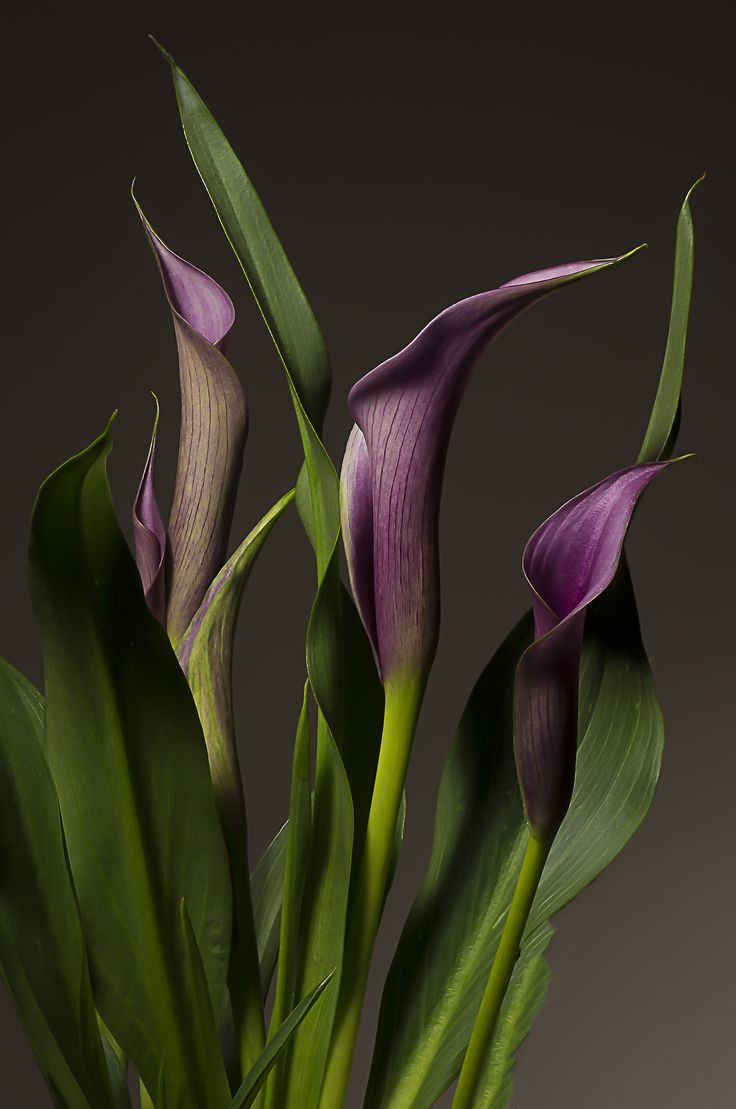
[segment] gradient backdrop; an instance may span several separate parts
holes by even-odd
[[[349,427],[344,398],[352,381],[407,342],[431,316],[452,301],[543,265],[622,252],[646,239],[651,248],[627,265],[548,300],[504,335],[479,367],[453,434],[443,506],[443,637],[410,773],[408,838],[379,943],[358,1074],[364,1078],[382,978],[425,866],[440,765],[471,683],[527,601],[519,565],[523,543],[535,526],[566,498],[635,457],[659,372],[668,316],[675,220],[684,191],[706,169],[710,175],[694,200],[697,260],[681,447],[701,456],[657,485],[632,530],[630,549],[644,628],[669,729],[666,766],[651,818],[621,859],[557,921],[551,996],[518,1062],[515,1105],[527,1109],[724,1109],[733,1104],[734,997],[732,836],[734,792],[733,499],[733,137],[730,39],[714,5],[698,4],[686,19],[646,8],[546,6],[509,15],[493,5],[452,4],[434,14],[398,4],[330,13],[320,5],[266,6],[210,0],[198,6],[128,3],[123,13],[32,5],[3,17],[3,353],[0,458],[3,494],[0,652],[40,681],[39,651],[26,586],[26,534],[35,491],[48,470],[89,442],[120,407],[111,476],[124,522],[146,453],[154,387],[162,401],[159,455],[161,500],[170,495],[178,434],[176,359],[170,320],[153,262],[127,193],[134,174],[142,204],[168,242],[227,286],[240,313],[231,355],[249,394],[251,431],[235,532],[240,537],[293,479],[298,461],[295,429],[282,374],[183,144],[166,67],[145,38],[150,30],[170,48],[209,102],[248,167],[324,327],[336,368],[329,445],[339,457]],[[254,857],[285,819],[292,737],[301,694],[303,635],[313,586],[311,560],[294,515],[275,532],[245,599],[237,660],[238,689]],[[11,1109],[50,1105],[8,999],[0,995],[0,1104]]]

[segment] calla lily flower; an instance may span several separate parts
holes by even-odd
[[[626,535],[637,500],[653,478],[671,463],[639,464],[619,471],[568,501],[534,532],[523,553],[523,569],[532,594],[535,640],[522,655],[517,668],[514,692],[514,742],[518,776],[527,819],[533,834],[542,841],[551,842],[569,806],[573,788],[577,746],[578,680],[585,617],[588,606],[610,585],[616,573]]]
[[[177,470],[167,538],[153,491],[155,432],[134,510],[136,556],[150,608],[160,618],[165,593],[165,625],[175,646],[187,629],[213,579],[224,562],[247,431],[247,413],[243,389],[222,351],[234,321],[234,308],[228,295],[212,278],[172,252],[156,234],[139,208],[141,219],[158,264],[171,311],[178,348],[181,392],[181,427]]]
[[[156,498],[154,477],[156,440],[159,415],[158,399],[154,397],[156,401],[156,413],[148,456],[134,504],[133,513],[135,556],[144,589],[144,594],[150,610],[161,624],[165,625],[166,613],[165,574],[166,530]]]
[[[472,371],[484,350],[522,311],[560,287],[623,260],[618,258],[572,263],[523,275],[496,289],[467,298],[443,311],[403,350],[367,374],[352,389],[348,403],[355,422],[346,450],[342,471],[342,524],[349,571],[355,599],[384,681],[426,676],[436,649],[439,625],[438,517],[444,465],[454,418]]]

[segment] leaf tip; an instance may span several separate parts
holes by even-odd
[[[177,68],[175,60],[168,50],[156,39],[154,35],[149,33],[148,38],[159,51],[163,57],[169,64],[173,68]]]
[[[615,260],[615,264],[619,264],[630,259],[644,250],[648,249],[648,243],[643,242],[624,254],[619,256]]]
[[[694,192],[698,186],[704,182],[707,176],[707,171],[704,171],[694,182],[690,187],[686,195],[683,203],[683,207],[687,206]]]

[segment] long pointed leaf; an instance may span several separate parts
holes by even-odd
[[[659,383],[649,422],[637,462],[650,462],[671,457],[681,410],[681,395],[694,266],[694,232],[690,204],[692,193],[704,178],[700,177],[689,190],[682,205],[677,224],[673,288],[668,335]]]
[[[203,1107],[210,1105],[207,1089],[196,1070],[191,1028],[182,991],[185,973],[179,927],[179,901],[186,898],[215,1011],[222,1005],[231,926],[229,873],[226,850],[214,804],[205,747],[194,701],[164,631],[148,611],[134,563],[117,524],[106,479],[106,458],[112,444],[109,431],[52,474],[40,489],[31,529],[31,587],[43,640],[47,703],[46,738],[48,757],[58,796],[101,1015],[118,1043],[134,1061],[149,1091],[156,1090],[163,1059],[166,1095],[173,1109],[198,1096]]]
[[[306,684],[297,729],[293,761],[288,829],[288,838],[283,892],[277,985],[270,1025],[272,1035],[296,1004],[296,987],[299,965],[301,922],[305,884],[311,851],[312,822],[310,728],[308,710],[308,686]],[[270,1076],[265,1101],[266,1109],[277,1109],[283,1102],[284,1068],[279,1064],[285,1060],[283,1055]]]
[[[247,822],[235,733],[232,697],[232,669],[235,626],[244,589],[259,553],[272,529],[294,498],[293,491],[283,496],[252,530],[215,578],[178,647],[178,655],[196,702],[205,736],[216,799],[230,857],[234,897],[233,941],[229,973],[229,983],[241,1058],[249,1066],[262,1049],[265,1040],[259,962],[248,873]]]
[[[230,1105],[230,1109],[247,1109],[251,1106],[266,1080],[271,1069],[275,1064],[280,1053],[294,1034],[301,1023],[318,1000],[332,979],[332,973],[325,977],[296,1007],[281,1025],[275,1035],[269,1042],[258,1061],[246,1077]]]
[[[0,658],[0,963],[28,1036],[46,1080],[70,1109],[117,1109],[118,1103],[112,1090],[96,1016],[82,928],[67,861],[56,793],[43,753],[44,705],[39,692],[16,670]]]
[[[329,394],[330,371],[322,336],[285,255],[240,162],[195,89],[168,55],[184,130],[193,158],[228,238],[243,269],[283,362],[306,461],[297,484],[297,509],[315,549],[318,589],[307,638],[307,671],[318,708],[316,768],[314,799],[314,854],[307,883],[300,992],[305,992],[325,975],[327,952],[337,965],[330,997],[321,1004],[308,1040],[299,1035],[291,1053],[290,1072],[300,1091],[289,1090],[301,1109],[308,1109],[317,1102],[338,993],[351,867],[354,824],[352,794],[361,818],[367,810],[373,779],[356,771],[375,763],[380,732],[380,691],[369,651],[354,651],[345,629],[351,603],[339,582],[339,480],[319,435]],[[357,827],[356,847],[362,842],[362,826]],[[350,697],[361,684],[361,697]],[[353,667],[352,687],[346,679]],[[376,706],[365,712],[366,702]]]
[[[289,823],[285,823],[266,849],[251,875],[251,891],[257,944],[259,957],[262,991],[264,999],[268,993],[277,959],[278,953],[285,866]]]
[[[189,1013],[196,1033],[194,1037],[198,1059],[198,1071],[204,1076],[212,1102],[224,1108],[228,1103],[230,1092],[225,1066],[219,1043],[217,1026],[199,949],[183,898],[180,907],[180,920],[186,968],[185,986]]]
[[[169,54],[159,46],[171,66],[175,90],[187,144],[227,236],[241,263],[251,289],[281,358],[293,381],[309,420],[319,432],[329,400],[331,378],[329,360],[321,330],[263,206],[240,162],[200,96]]]

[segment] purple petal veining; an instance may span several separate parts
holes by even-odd
[[[175,645],[188,627],[206,591],[224,561],[247,432],[247,416],[244,392],[222,350],[234,320],[234,308],[226,292],[206,274],[172,252],[152,229],[139,208],[141,218],[158,263],[172,314],[179,356],[181,396],[181,428],[175,488],[168,529],[167,594],[166,628]]]
[[[670,463],[636,465],[619,471],[570,500],[537,529],[524,548],[523,569],[532,593],[535,639],[519,660],[514,687],[514,744],[520,787],[528,821],[536,836],[552,838],[568,808],[573,789],[577,746],[578,680],[586,607],[611,584],[618,566],[626,534],[636,502],[650,481]]]
[[[525,309],[563,285],[611,265],[621,259],[606,259],[573,263],[524,275],[492,291],[478,294],[449,307],[427,325],[406,348],[364,376],[350,392],[349,405],[356,425],[349,440],[342,469],[342,523],[350,576],[358,608],[370,638],[382,678],[408,673],[426,674],[436,650],[439,622],[438,516],[445,459],[456,412],[474,366],[489,343]]]
[[[164,566],[166,551],[166,531],[156,498],[154,484],[156,438],[159,414],[158,403],[156,399],[156,413],[147,460],[134,503],[133,516],[135,555],[149,609],[160,623],[165,624],[166,611]]]

